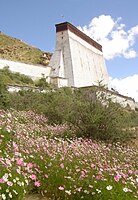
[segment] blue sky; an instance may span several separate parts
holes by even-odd
[[[121,93],[133,97],[138,102],[138,10],[138,0],[73,0],[0,0],[0,30],[6,34],[20,39],[28,43],[45,51],[53,52],[55,47],[55,24],[60,22],[67,21],[78,27],[91,37],[99,41],[103,46],[103,50],[107,68],[111,81],[112,86]]]

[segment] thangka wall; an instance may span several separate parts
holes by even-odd
[[[83,87],[97,85],[97,87],[100,81],[105,87],[109,88],[109,82],[108,75],[105,64],[102,51],[102,46],[95,41],[93,40],[78,29],[71,24],[67,22],[63,22],[65,23],[57,24],[56,27],[56,46],[55,51],[50,61],[49,66],[52,68],[51,77],[54,77],[54,82],[56,78],[64,79],[64,84],[66,79],[66,86],[71,87]]]

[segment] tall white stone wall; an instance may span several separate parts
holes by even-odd
[[[54,53],[50,61],[49,66],[53,68],[51,75],[51,76],[60,77],[64,78],[68,80],[68,86],[71,87],[82,87],[95,85],[99,85],[99,82],[106,86],[108,89],[109,87],[109,82],[108,75],[105,64],[102,52],[93,46],[73,32],[68,29],[61,31],[57,31],[56,36],[56,48]],[[78,30],[76,29],[76,31],[80,31]]]
[[[74,86],[77,87],[81,87],[95,85],[99,85],[99,82],[103,83],[102,84],[107,86],[109,82],[108,77],[108,73],[107,73],[105,64],[102,52],[91,45],[76,35],[70,31],[69,32],[69,36],[70,48],[71,52],[72,64],[74,79]]]
[[[39,79],[43,77],[44,74],[44,77],[49,77],[51,68],[46,66],[46,67],[39,65],[41,66],[27,64],[18,62],[12,61],[1,59],[0,60],[0,69],[5,68],[3,67],[8,66],[11,71],[14,72],[18,72],[22,74],[26,75],[30,77],[34,80],[35,79]]]

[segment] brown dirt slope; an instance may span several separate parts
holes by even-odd
[[[0,33],[0,58],[16,61],[17,61],[30,64],[39,64],[46,65],[48,64],[52,54],[50,53],[44,52],[37,48],[35,48],[18,39],[8,36],[1,32]]]

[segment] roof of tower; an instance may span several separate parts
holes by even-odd
[[[84,40],[91,45],[97,49],[101,51],[102,51],[102,46],[91,38],[85,34],[73,25],[71,23],[67,22],[64,22],[62,23],[54,25],[56,26],[56,32],[60,32],[62,31],[69,30],[75,34],[79,37]]]

